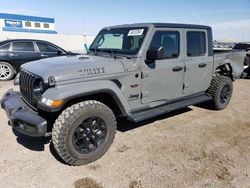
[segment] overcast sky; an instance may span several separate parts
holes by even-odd
[[[55,18],[56,25],[56,29],[59,33],[66,34],[80,34],[95,35],[102,27],[107,26],[128,23],[151,22],[170,22],[198,24],[203,24],[212,26],[214,33],[214,39],[220,40],[229,39],[233,39],[239,41],[250,41],[250,0],[211,0],[207,1],[195,0],[118,0],[114,1],[110,0],[105,0],[101,1],[95,0],[88,1],[80,0],[75,0],[71,1],[67,0],[41,0],[37,1],[33,0],[0,0],[0,13],[11,13],[38,16]]]

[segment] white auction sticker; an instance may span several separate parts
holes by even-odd
[[[134,29],[136,30],[131,30],[129,31],[128,36],[138,36],[143,34],[144,29]]]

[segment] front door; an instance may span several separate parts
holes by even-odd
[[[163,48],[164,52],[164,59],[158,60],[153,61],[155,62],[149,62],[143,63],[142,68],[142,103],[161,102],[166,102],[170,100],[173,100],[181,96],[182,96],[184,67],[184,62],[181,50],[183,46],[181,38],[182,34],[182,31],[177,29],[172,30],[159,30],[155,31],[150,44],[149,48]]]
[[[54,46],[44,42],[36,42],[39,52],[40,57],[41,59],[44,58],[53,57],[61,55],[65,55],[65,52],[62,52],[61,50]]]

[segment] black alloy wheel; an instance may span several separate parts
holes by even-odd
[[[100,147],[106,138],[107,134],[107,128],[106,124],[102,118],[94,116],[87,119],[81,121],[80,125],[74,130],[72,141],[73,145],[78,152],[84,154],[86,154],[94,151]]]

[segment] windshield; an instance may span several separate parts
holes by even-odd
[[[104,29],[99,32],[89,49],[91,51],[98,52],[102,52],[115,53],[129,55],[136,55],[139,50],[145,37],[147,30],[147,28],[117,28],[113,29]]]

